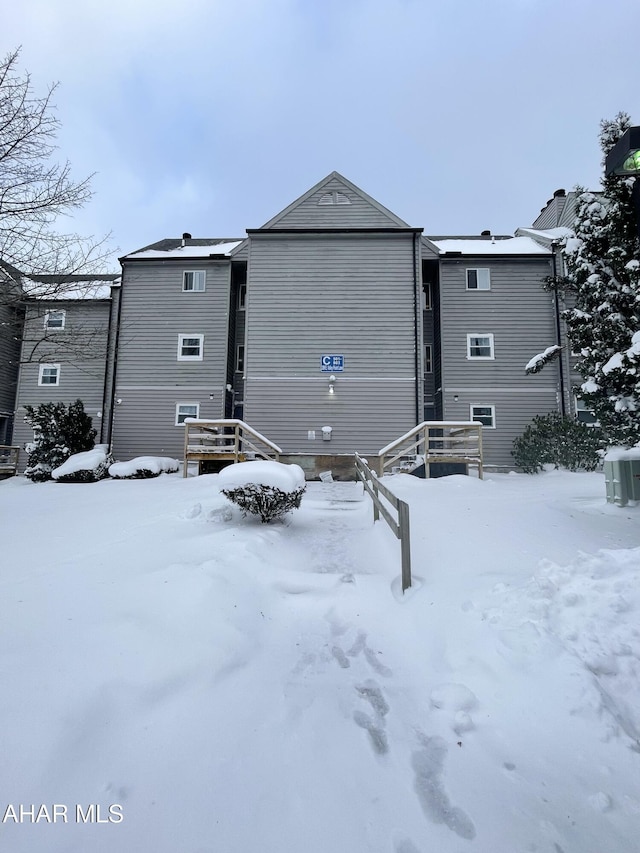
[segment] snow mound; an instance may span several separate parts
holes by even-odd
[[[108,445],[101,444],[96,446],[91,450],[75,454],[69,457],[63,464],[52,470],[51,475],[54,480],[58,480],[86,472],[93,473],[93,479],[100,479],[104,474],[102,469],[106,470],[108,451]]]
[[[219,485],[221,489],[232,489],[250,485],[259,485],[274,488],[287,493],[297,491],[305,487],[305,476],[301,467],[294,464],[286,464],[267,460],[236,463],[228,466],[219,473]]]
[[[125,462],[117,462],[112,464],[109,468],[109,476],[115,479],[142,479],[148,477],[158,476],[162,473],[172,473],[179,470],[179,463],[176,459],[165,457],[141,456]]]

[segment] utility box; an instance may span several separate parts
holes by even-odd
[[[332,437],[333,428],[330,426],[322,426],[322,437],[323,441],[330,441]]]
[[[616,504],[622,507],[627,505],[629,500],[640,501],[640,460],[622,458],[604,462],[604,468],[607,502]]]

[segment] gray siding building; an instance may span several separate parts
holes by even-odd
[[[335,171],[263,225],[235,238],[166,239],[122,257],[122,287],[112,287],[107,297],[37,305],[29,308],[18,387],[15,444],[31,438],[19,415],[21,406],[55,398],[69,401],[80,397],[118,460],[146,454],[181,457],[185,418],[240,418],[292,455],[373,453],[424,420],[478,420],[484,425],[485,464],[500,471],[512,467],[511,444],[536,414],[561,410],[575,412],[570,353],[535,376],[524,374],[527,361],[558,340],[557,311],[562,307],[541,284],[561,263],[556,243],[568,220],[572,199],[558,190],[531,228],[518,230],[517,236],[431,237],[407,223]],[[25,345],[43,331],[42,311],[65,313],[65,331],[95,328],[94,359],[57,358],[49,335],[37,346],[38,358],[26,358]]]

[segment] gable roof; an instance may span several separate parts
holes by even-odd
[[[387,227],[409,228],[409,225],[338,172],[333,171],[264,224],[260,230],[265,229],[295,227]]]

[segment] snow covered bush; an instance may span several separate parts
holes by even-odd
[[[299,507],[305,488],[304,471],[298,466],[269,461],[257,461],[233,464],[223,469],[219,475],[220,491],[230,500],[238,505],[242,510],[244,515],[251,514],[259,516],[263,524],[282,517],[288,512]]]
[[[162,472],[169,473],[173,473],[179,471],[179,463],[177,459],[161,457],[144,456],[135,458],[126,462],[116,462],[110,465],[108,473],[111,478],[118,479],[140,479],[153,478],[159,476]]]
[[[51,478],[58,482],[69,483],[81,483],[96,482],[107,477],[109,467],[113,460],[108,451],[108,445],[96,445],[93,449],[72,455],[60,466],[51,471]]]
[[[25,476],[35,482],[43,482],[51,479],[51,471],[60,466],[73,454],[89,450],[94,447],[96,432],[92,427],[92,419],[85,413],[82,401],[78,400],[68,406],[63,403],[43,403],[36,407],[26,406],[25,422],[34,429],[34,441],[27,444],[26,449],[29,455]]]
[[[512,452],[516,465],[526,473],[538,473],[547,463],[573,471],[580,470],[594,471],[600,463],[600,453],[604,444],[602,433],[598,428],[586,425],[570,417],[563,417],[559,413],[553,412],[546,415],[537,415],[519,438],[514,439]]]

